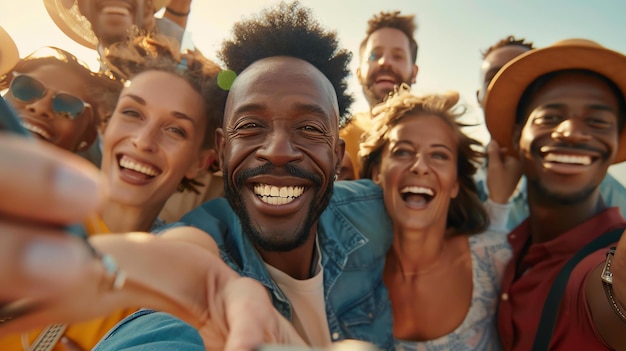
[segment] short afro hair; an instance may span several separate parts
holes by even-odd
[[[339,48],[336,32],[323,29],[318,22],[312,18],[310,9],[303,6],[297,1],[288,4],[283,2],[274,7],[267,8],[255,17],[237,22],[233,28],[233,38],[223,42],[221,50],[217,54],[228,68],[239,74],[253,63],[261,59],[278,56],[289,56],[307,61],[323,73],[331,83],[336,93],[339,111],[339,127],[345,125],[350,119],[349,107],[355,99],[347,90],[348,85],[347,78],[350,74],[349,65],[352,55],[348,50]]]
[[[525,38],[517,38],[512,35],[507,36],[507,37],[500,40],[496,43],[485,50],[481,52],[482,58],[485,59],[489,54],[497,49],[508,46],[521,46],[531,50],[535,48],[532,42],[527,42]]]

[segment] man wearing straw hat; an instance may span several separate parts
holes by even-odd
[[[626,84],[626,56],[584,39],[569,39],[545,48],[532,50],[515,58],[501,69],[489,86],[485,102],[486,123],[493,139],[519,159],[526,179],[529,217],[508,235],[515,255],[505,270],[499,310],[499,329],[505,350],[589,350],[626,349],[626,258],[626,239],[619,240],[626,223],[617,207],[607,207],[598,189],[610,165],[626,160],[625,100]]]
[[[97,49],[102,56],[105,48],[124,39],[129,29],[134,26],[143,30],[158,32],[174,38],[179,42],[183,41],[184,30],[189,12],[191,0],[122,0],[105,2],[101,0],[44,0],[44,4],[48,13],[57,26],[69,37],[76,42],[91,49]],[[166,7],[163,18],[155,18],[154,13]]]
[[[485,201],[489,197],[497,203],[511,203],[507,223],[507,229],[512,230],[528,217],[528,209],[526,195],[526,181],[524,177],[518,182],[517,177],[499,178],[490,178],[486,176],[487,172],[486,168],[481,168],[481,172],[478,173],[477,182],[482,200]],[[531,42],[509,35],[485,50],[482,54],[483,59],[480,72],[480,82],[481,86],[477,91],[477,100],[480,106],[484,109],[484,100],[489,84],[496,74],[504,65],[518,56],[535,48]],[[622,216],[626,216],[626,189],[608,172],[600,186],[600,191],[604,200],[608,205],[621,207]],[[503,163],[494,162],[499,160],[497,143],[491,143],[487,148],[492,154],[489,165],[518,168],[518,162],[513,158],[507,157],[502,159]]]

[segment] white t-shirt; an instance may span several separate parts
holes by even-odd
[[[326,316],[324,296],[323,275],[323,270],[321,264],[321,256],[319,250],[319,246],[316,241],[316,246],[318,261],[315,275],[312,278],[304,280],[298,280],[293,278],[279,270],[265,263],[271,278],[276,282],[278,286],[290,302],[292,307],[292,323],[298,333],[310,346],[317,347],[327,347],[331,345],[330,333]]]

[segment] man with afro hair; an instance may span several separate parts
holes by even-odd
[[[335,182],[344,151],[343,141],[339,137],[339,124],[344,122],[352,98],[346,91],[350,53],[339,48],[336,34],[322,28],[298,2],[283,3],[235,25],[232,39],[225,41],[219,56],[237,76],[231,83],[226,75],[220,84],[230,89],[224,113],[223,125],[216,132],[218,158],[224,175],[225,198],[209,201],[181,218],[182,224],[196,227],[210,234],[191,240],[204,247],[217,246],[222,259],[240,275],[256,279],[266,288],[274,306],[292,325],[307,344],[316,347],[329,347],[331,343],[347,339],[363,340],[383,349],[393,349],[391,304],[382,277],[385,257],[391,243],[392,224],[385,212],[381,189],[371,181]],[[202,340],[192,326],[165,313],[140,311],[113,329],[95,350],[205,350]]]

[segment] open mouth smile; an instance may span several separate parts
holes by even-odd
[[[305,190],[305,186],[275,186],[267,184],[256,183],[253,187],[254,194],[263,202],[270,205],[284,205],[292,202],[303,194]]]
[[[118,163],[121,170],[130,172],[137,176],[142,176],[152,178],[162,173],[162,171],[155,167],[151,165],[133,159],[125,155],[121,155],[119,159]]]
[[[564,164],[579,165],[586,166],[591,164],[593,160],[592,156],[586,155],[580,155],[557,153],[553,153],[551,152],[544,155],[543,157],[545,161],[550,162]]]
[[[435,194],[434,190],[430,188],[419,186],[406,186],[400,190],[401,198],[407,203],[413,206],[425,206],[434,198]]]
[[[45,141],[50,141],[52,138],[51,134],[46,130],[39,126],[33,124],[23,120],[22,119],[21,124],[22,126],[29,131],[42,139],[47,140]]]

